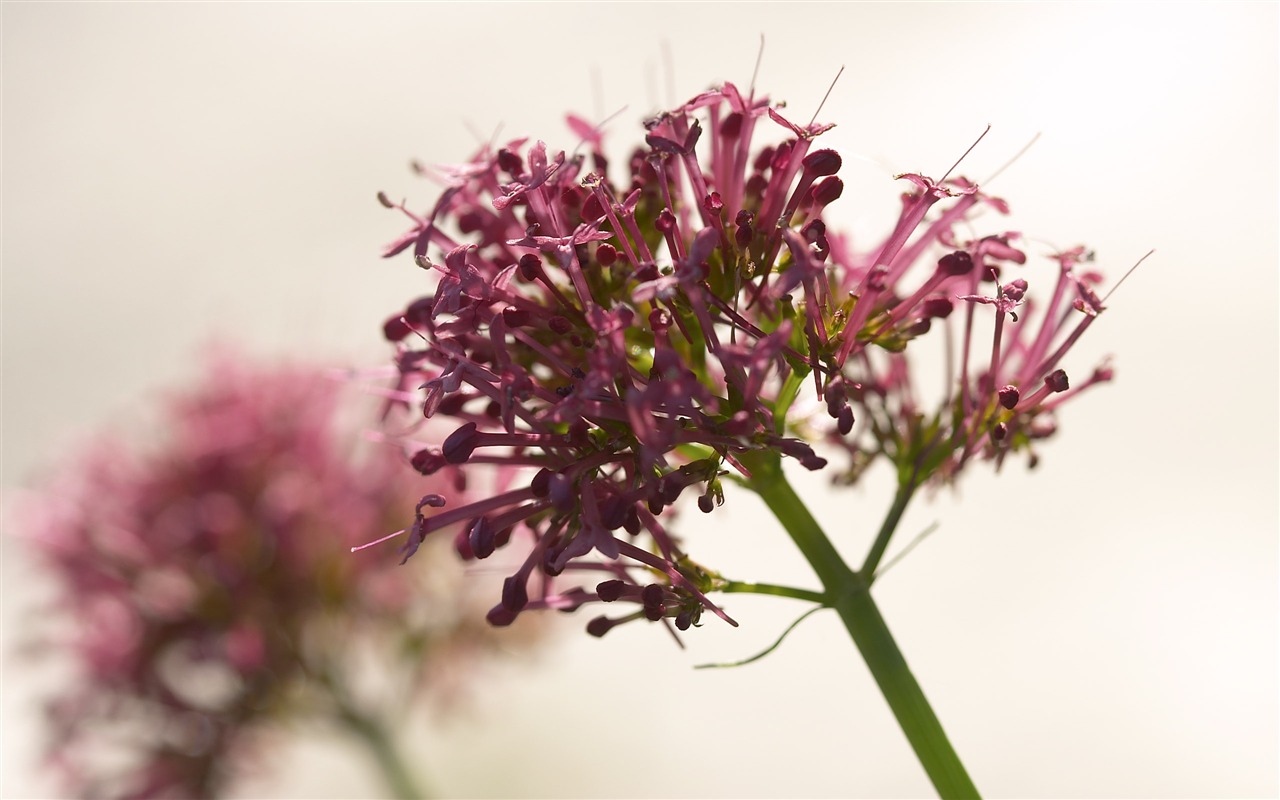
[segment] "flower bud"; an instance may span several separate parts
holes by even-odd
[[[468,422],[453,432],[443,443],[442,452],[446,461],[451,464],[458,464],[465,463],[479,443],[479,438],[476,430],[477,426],[475,422]]]
[[[619,599],[626,589],[626,584],[620,580],[614,579],[601,582],[597,585],[596,590],[600,600],[604,602],[613,602]]]
[[[1068,377],[1064,370],[1057,369],[1045,378],[1045,385],[1054,393],[1066,391],[1069,387]]]
[[[1007,385],[1000,389],[998,393],[999,403],[1006,409],[1011,410],[1015,408],[1020,398],[1019,390],[1015,386]]]
[[[948,275],[957,276],[965,275],[972,271],[973,263],[971,256],[966,251],[958,250],[939,258],[938,269]]]

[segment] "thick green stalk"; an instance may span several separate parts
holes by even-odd
[[[975,798],[979,795],[895,642],[870,593],[869,581],[849,568],[784,476],[778,456],[751,453],[740,459],[753,475],[747,485],[761,497],[782,524],[817,574],[895,716],[935,788],[943,798]],[[896,514],[890,516],[900,517],[902,509],[895,501]],[[903,508],[909,495],[900,502]]]

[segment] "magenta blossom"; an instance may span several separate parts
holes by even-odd
[[[620,622],[642,618],[688,629],[707,611],[733,622],[708,596],[724,579],[691,561],[668,521],[679,499],[691,492],[704,513],[721,504],[725,475],[749,482],[759,458],[781,454],[814,471],[827,465],[812,445],[835,445],[851,454],[850,480],[879,455],[892,460],[910,485],[950,480],[972,459],[1001,459],[1052,432],[1052,412],[1066,398],[1111,375],[1103,368],[1072,389],[1061,366],[1070,347],[1101,309],[1080,251],[1061,253],[1050,299],[1031,300],[1027,284],[1038,281],[1015,232],[974,233],[979,208],[1007,213],[1006,204],[967,180],[901,175],[908,185],[897,224],[884,240],[861,252],[827,227],[823,214],[843,193],[840,155],[816,144],[829,125],[795,125],[767,100],[725,84],[645,122],[645,141],[619,169],[605,160],[600,132],[575,117],[569,120],[591,153],[589,159],[521,140],[482,150],[467,165],[442,171],[447,188],[425,216],[379,197],[414,220],[411,229],[387,248],[386,257],[410,250],[432,288],[385,323],[401,377],[392,400],[454,427],[443,439],[409,438],[413,465],[425,476],[459,469],[469,487],[490,478],[483,500],[433,492],[421,500],[405,546],[406,557],[439,528],[464,523],[454,543],[465,558],[486,558],[515,538],[528,538],[528,557],[509,578],[488,620],[504,626],[526,609],[573,610],[586,603],[627,604],[627,613],[593,619],[587,630],[599,636]],[[949,347],[947,396],[928,402],[914,390],[909,355],[932,330]]]
[[[448,586],[457,566],[432,556],[426,582],[374,554],[352,558],[349,547],[405,517],[422,482],[381,451],[355,454],[355,430],[340,423],[339,383],[315,369],[247,367],[224,355],[195,388],[169,398],[167,424],[149,449],[104,439],[80,452],[29,505],[26,532],[63,586],[60,604],[71,624],[68,648],[79,667],[78,685],[52,705],[53,757],[76,793],[94,797],[207,797],[219,793],[229,780],[259,758],[269,723],[300,716],[331,718],[366,738],[422,689],[439,684],[474,653],[498,646],[464,592]],[[386,698],[359,697],[349,684],[354,658],[379,657]]]

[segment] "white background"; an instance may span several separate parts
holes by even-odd
[[[1117,381],[1073,403],[1039,470],[973,471],[960,494],[911,508],[902,530],[942,527],[876,587],[884,613],[979,787],[993,797],[1176,797],[1277,795],[1277,7],[1273,4],[629,4],[3,4],[3,482],[22,487],[89,430],[133,422],[147,393],[191,375],[200,346],[229,337],[259,352],[301,354],[346,364],[382,364],[381,320],[424,290],[412,262],[376,257],[404,223],[373,200],[378,189],[427,208],[435,188],[409,174],[407,161],[459,162],[497,126],[572,148],[562,113],[603,114],[628,106],[611,129],[615,146],[639,141],[641,116],[724,79],[749,84],[760,32],[767,42],[758,85],[806,121],[841,64],[846,70],[820,117],[840,125],[822,140],[845,154],[847,190],[831,216],[856,230],[884,230],[896,212],[895,171],[943,172],[989,122],[995,127],[963,169],[981,179],[1041,131],[1041,141],[991,188],[1014,206],[1012,226],[1060,247],[1087,242],[1114,278],[1151,247],[1158,251],[1124,286],[1065,366],[1083,376],[1101,354],[1116,353]],[[814,617],[768,660],[735,671],[692,671],[691,664],[745,657],[770,641],[799,609],[784,599],[733,598],[738,631],[711,620],[680,653],[661,630],[634,625],[594,641],[573,618],[556,645],[531,661],[488,673],[467,718],[421,727],[410,744],[418,767],[444,795],[562,797],[920,796],[932,791],[834,614]],[[693,557],[741,579],[817,585],[758,503],[738,493],[714,517],[686,519]],[[236,789],[242,796],[367,797],[381,790],[362,760],[333,741],[314,737],[265,755],[272,770]],[[51,683],[8,651],[4,667],[4,797],[47,796],[53,784],[38,768],[38,696]],[[839,494],[805,481],[819,516],[850,557],[862,555],[889,501],[883,475]],[[23,611],[42,590],[19,546],[4,536],[5,648],[40,624]]]

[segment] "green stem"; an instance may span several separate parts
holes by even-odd
[[[727,581],[721,586],[717,586],[715,590],[727,593],[753,593],[787,597],[817,603],[824,606],[830,606],[829,598],[824,593],[808,590],[771,584],[755,583],[736,581]]]
[[[914,474],[908,480],[901,482],[893,503],[869,552],[859,572],[870,586],[874,582],[877,569],[893,534],[917,486]]]
[[[781,436],[785,431],[785,423],[790,406],[794,403],[806,374],[794,370],[786,379],[782,388],[779,393],[777,402],[774,409],[774,417],[776,421],[776,432]]]
[[[428,796],[419,785],[396,748],[385,726],[377,719],[360,711],[349,704],[340,701],[337,716],[347,731],[365,744],[379,767],[385,783],[397,800],[420,800]]]
[[[764,501],[782,524],[820,578],[829,598],[835,598],[835,607],[932,783],[942,798],[975,798],[979,795],[896,644],[871,595],[868,580],[848,567],[784,476],[778,455],[757,453],[744,453],[740,460],[752,473],[749,485]],[[911,493],[900,490],[890,516],[895,518],[893,523],[886,522],[885,544]]]

